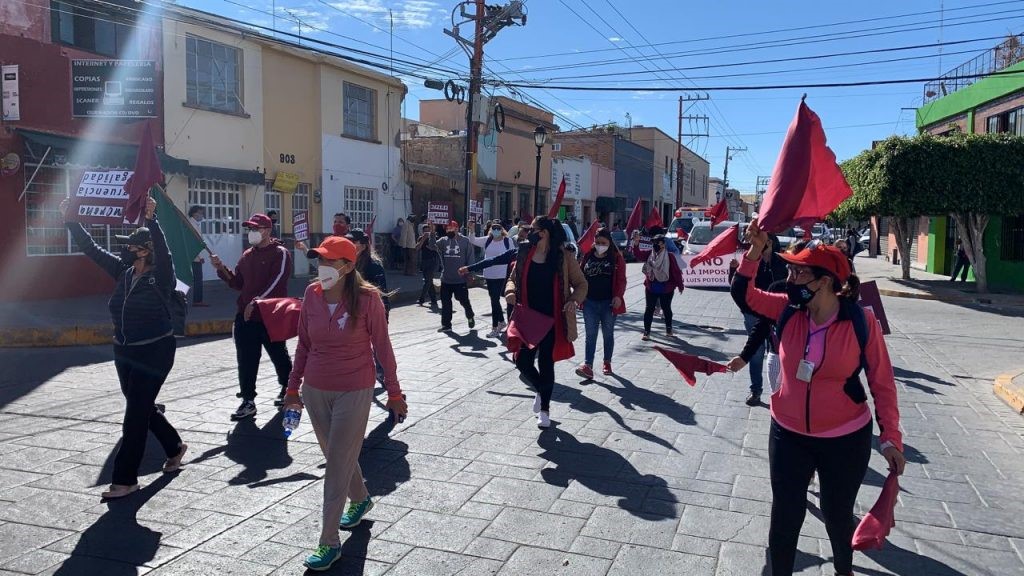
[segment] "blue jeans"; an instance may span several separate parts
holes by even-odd
[[[601,300],[597,301],[588,299],[584,301],[583,312],[585,327],[585,364],[593,366],[596,349],[598,331],[599,327],[603,335],[603,350],[605,362],[610,362],[614,347],[614,331],[615,317],[612,311],[611,300]]]
[[[750,361],[748,366],[750,377],[750,393],[756,395],[761,395],[763,388],[763,379],[765,351],[765,344],[762,342]],[[744,314],[744,325],[749,335],[757,319],[756,316],[749,314]]]

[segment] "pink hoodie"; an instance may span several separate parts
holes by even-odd
[[[342,301],[331,315],[319,283],[313,283],[306,289],[298,326],[298,344],[288,387],[289,391],[298,391],[301,384],[328,391],[350,391],[374,387],[375,375],[374,355],[384,368],[384,385],[390,398],[401,397],[401,390],[397,376],[397,365],[389,335],[385,309],[381,297],[377,293],[363,294],[360,299],[359,310],[354,317]]]

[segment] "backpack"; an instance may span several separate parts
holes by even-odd
[[[151,276],[149,280],[149,285],[152,286],[162,301],[170,319],[174,336],[179,338],[185,336],[186,324],[189,309],[187,292],[177,288],[184,285],[179,281],[176,287],[170,290],[170,297],[165,296],[164,291],[157,287],[155,283],[155,278]]]
[[[841,302],[840,315],[841,319],[849,319],[852,323],[855,335],[859,345],[859,365],[848,378],[843,391],[855,402],[859,404],[866,402],[867,396],[860,378],[860,373],[868,370],[868,364],[865,352],[868,340],[868,328],[863,308],[857,303],[850,302],[843,298]],[[788,305],[783,311],[776,323],[774,338],[777,350],[785,326],[798,309]]]

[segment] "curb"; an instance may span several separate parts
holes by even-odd
[[[892,297],[937,301],[958,302],[963,300],[957,299],[944,299],[932,294],[919,293],[883,288],[879,288],[878,291],[880,295]]]
[[[113,337],[113,327],[108,323],[61,327],[57,328],[0,328],[0,348],[60,347],[105,345],[111,344]],[[186,325],[186,338],[232,335],[234,316],[230,318],[188,321]],[[414,303],[419,293],[411,290],[397,293],[390,299],[393,307]]]
[[[1003,374],[997,377],[994,384],[993,391],[996,395],[1020,414],[1024,415],[1024,379],[1024,372],[1016,374]]]

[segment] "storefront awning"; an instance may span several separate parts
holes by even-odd
[[[254,170],[244,170],[215,167],[196,165],[188,165],[187,172],[188,176],[195,178],[213,180],[255,185],[263,185],[265,182],[265,175],[261,172]]]
[[[113,144],[86,140],[20,128],[15,131],[26,140],[36,160],[41,160],[48,149],[50,161],[62,155],[64,164],[94,168],[125,169],[133,169],[137,155],[137,146],[120,144]],[[189,164],[187,160],[172,157],[158,149],[157,154],[164,173],[188,174]]]

